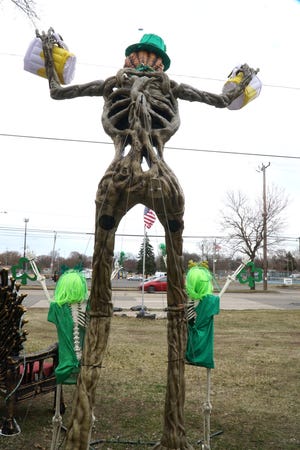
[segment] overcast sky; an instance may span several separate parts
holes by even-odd
[[[35,229],[92,233],[94,229],[94,201],[97,185],[114,155],[113,145],[101,126],[103,99],[98,97],[58,101],[50,99],[47,81],[23,70],[23,58],[35,32],[35,27],[46,30],[51,26],[62,35],[69,49],[78,56],[74,83],[83,83],[113,75],[123,66],[126,47],[139,41],[144,33],[156,33],[164,39],[171,62],[169,78],[219,94],[230,71],[238,64],[246,62],[254,68],[260,68],[259,76],[263,84],[261,96],[239,111],[220,110],[201,103],[179,102],[181,128],[167,144],[165,159],[177,176],[185,193],[186,205],[184,236],[219,236],[224,234],[219,226],[226,190],[242,190],[254,198],[262,194],[262,174],[256,171],[260,165],[271,163],[267,170],[267,183],[282,187],[290,199],[287,215],[287,226],[283,234],[296,239],[288,244],[291,250],[298,249],[300,197],[299,169],[300,165],[299,139],[300,69],[300,3],[295,0],[255,0],[251,2],[212,0],[162,1],[152,0],[150,4],[133,1],[100,2],[96,0],[81,2],[36,0],[36,9],[40,19],[33,24],[7,0],[0,2],[0,50],[1,72],[0,142],[1,148],[0,173],[0,253],[11,249],[23,252],[23,231],[13,235],[2,227],[24,228],[24,218],[29,218],[27,244],[32,252],[49,254],[54,246],[53,233],[41,239]],[[75,235],[63,236],[58,233],[55,245],[63,257],[73,250],[92,255],[93,241],[89,234],[79,240]],[[119,234],[143,234],[143,205],[138,205],[125,216],[118,229]],[[121,237],[117,238],[116,249],[137,254],[142,239]],[[153,247],[158,247],[164,233],[157,221],[151,229]],[[185,239],[184,246],[189,252],[195,249],[197,239]]]

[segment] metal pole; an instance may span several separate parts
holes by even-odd
[[[24,245],[23,256],[25,259],[26,255],[27,238],[27,225],[29,221],[29,218],[24,218],[25,227],[24,234]],[[26,269],[26,264],[24,261],[24,266],[23,268],[25,272]]]
[[[215,268],[216,258],[216,238],[213,243],[213,274],[215,278],[215,274],[216,266]]]
[[[24,218],[25,227],[24,236],[24,247],[23,256],[25,259],[26,255],[26,251],[27,239],[27,225],[29,221],[29,218]]]
[[[144,232],[143,249],[143,266],[142,271],[143,269],[142,291],[142,314],[144,311],[144,288],[145,270],[145,262],[146,254],[145,256],[146,250],[146,228],[144,225]]]
[[[58,232],[54,231],[54,238],[52,252],[51,262],[50,267],[50,272],[52,276],[54,272],[53,272],[55,256],[55,249],[56,243],[57,233]]]
[[[267,255],[267,205],[266,184],[266,169],[270,166],[270,162],[266,165],[262,164],[260,170],[263,174],[263,290],[268,290],[267,277],[268,262]]]

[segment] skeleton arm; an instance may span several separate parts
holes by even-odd
[[[50,28],[47,34],[44,32],[40,33],[36,30],[36,35],[41,39],[43,47],[43,51],[45,59],[45,67],[47,76],[49,82],[50,94],[53,99],[58,100],[68,99],[85,96],[103,96],[103,91],[104,81],[98,80],[84,84],[67,86],[68,87],[62,87],[59,80],[54,64],[52,50],[55,44],[54,34],[52,29]]]
[[[224,294],[228,287],[231,282],[235,280],[240,272],[251,260],[250,258],[245,257],[242,261],[242,262],[233,274],[227,276],[227,279],[221,291],[220,290],[219,297],[222,298],[220,297]]]
[[[191,86],[184,84],[180,84],[175,88],[174,93],[178,99],[186,100],[191,102],[196,101],[208,104],[214,106],[218,108],[224,108],[230,105],[235,99],[241,95],[251,80],[254,74],[256,74],[258,70],[251,69],[246,63],[240,69],[244,75],[244,79],[240,84],[236,84],[232,90],[225,93],[219,94],[210,93],[205,91],[201,91]]]
[[[27,251],[26,256],[29,261],[33,271],[37,278],[37,279],[40,283],[49,302],[51,301],[50,295],[46,285],[46,280],[45,276],[41,275],[35,261],[35,255],[32,253],[28,253]]]
[[[87,96],[102,96],[102,90],[103,82],[100,80],[94,81],[89,83],[64,87],[58,84],[56,80],[49,78],[50,94],[52,99],[59,100],[69,99],[73,98]]]
[[[230,105],[230,103],[242,93],[242,90],[239,88],[237,88],[238,92],[235,96],[227,94],[229,93],[219,95],[203,91],[200,91],[193,87],[185,84],[179,84],[177,92],[177,96],[179,99],[186,100],[192,102],[196,101],[208,104],[214,106],[218,108],[224,108]]]
[[[244,258],[239,266],[235,271],[234,273],[228,275],[225,283],[222,289],[218,295],[220,299],[221,298],[223,294],[224,294],[231,282],[235,281],[237,277],[237,276],[240,272],[247,264],[251,260],[248,258]],[[187,306],[187,319],[188,321],[192,320],[196,318],[196,314],[195,309],[196,307],[199,303],[199,301],[195,300],[188,299]]]
[[[78,361],[80,361],[82,356],[82,350],[80,346],[80,332],[79,325],[83,328],[87,328],[87,319],[86,312],[83,308],[83,306],[81,302],[77,302],[79,303],[74,303],[70,304],[71,311],[73,322],[73,334],[74,350]]]

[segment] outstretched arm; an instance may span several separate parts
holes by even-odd
[[[228,106],[238,97],[242,94],[244,89],[250,82],[252,77],[256,72],[255,70],[250,68],[246,63],[240,68],[244,75],[244,79],[240,84],[236,84],[235,87],[231,90],[221,94],[217,94],[201,91],[191,86],[184,84],[178,85],[175,89],[175,94],[177,98],[193,102],[194,101],[202,102],[219,108],[223,108]]]
[[[45,68],[49,83],[50,93],[51,97],[56,100],[69,99],[77,97],[88,96],[103,96],[103,89],[104,81],[99,80],[84,84],[67,86],[68,87],[62,87],[60,83],[59,78],[55,69],[52,51],[55,44],[55,40],[53,37],[53,31],[54,30],[50,29],[47,34],[43,31],[41,35],[37,30],[36,34],[42,41],[44,57],[45,57]]]

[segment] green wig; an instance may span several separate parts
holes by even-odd
[[[86,279],[82,273],[78,271],[74,270],[68,270],[61,275],[57,283],[54,294],[54,301],[60,305],[60,306],[66,303],[78,303],[87,299],[88,295],[88,291]]]
[[[186,290],[188,295],[190,299],[195,300],[200,300],[207,295],[212,293],[213,289],[212,280],[212,276],[209,270],[202,266],[194,266],[189,269],[186,278]]]

